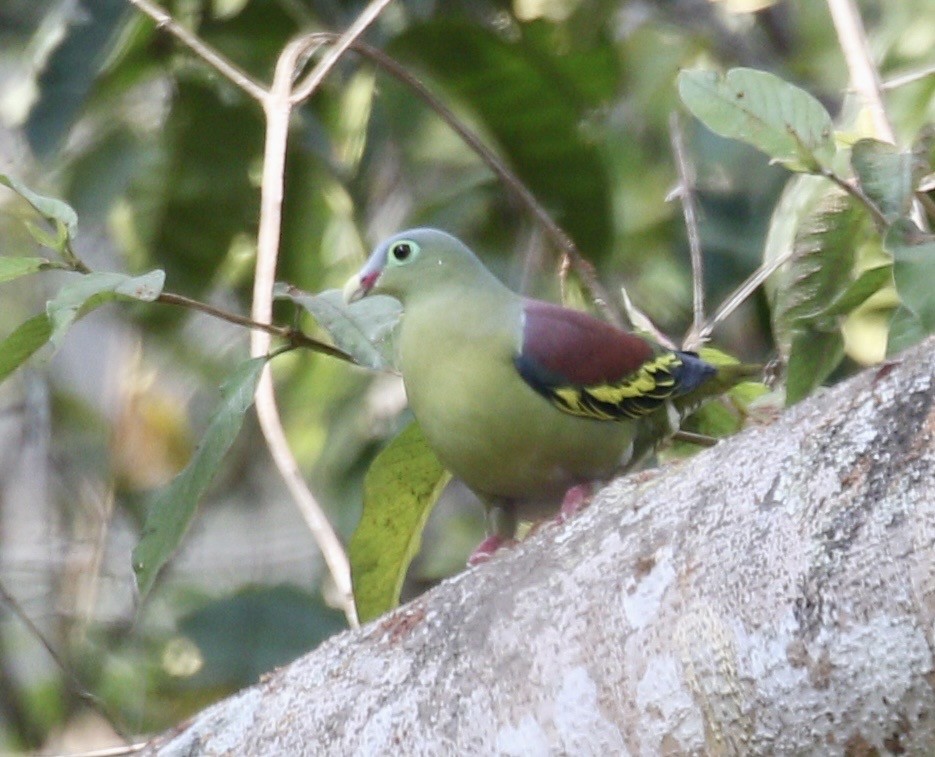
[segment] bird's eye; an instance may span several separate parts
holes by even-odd
[[[401,241],[392,245],[390,252],[391,255],[394,260],[401,263],[406,261],[415,255],[418,249],[414,242],[406,241]]]

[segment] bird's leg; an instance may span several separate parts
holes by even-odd
[[[511,545],[516,543],[514,537],[517,525],[517,519],[513,509],[503,505],[488,505],[486,511],[486,528],[488,535],[474,550],[467,561],[468,566],[474,566],[490,560],[496,551],[502,547]]]
[[[590,482],[573,486],[565,493],[559,513],[555,520],[559,523],[563,523],[569,519],[586,506],[590,501],[593,494],[593,486]]]

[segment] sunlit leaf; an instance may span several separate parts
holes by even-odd
[[[678,79],[679,94],[686,107],[711,130],[724,137],[741,140],[761,150],[773,160],[794,171],[817,172],[829,164],[835,152],[832,118],[822,104],[810,94],[770,73],[746,68],[734,68],[722,77],[717,72],[699,69],[682,71]]]
[[[450,477],[428,446],[418,426],[414,421],[377,456],[366,475],[363,512],[360,523],[351,540],[349,552],[356,605],[361,622],[372,619],[396,606],[407,570],[420,545],[422,532],[430,512]]]
[[[69,238],[73,239],[77,232],[78,218],[72,207],[59,199],[43,196],[33,191],[17,178],[4,174],[0,174],[0,183],[8,187],[14,191],[30,204],[41,216],[56,225],[62,225]]]
[[[21,324],[13,332],[0,342],[0,382],[4,381],[7,377],[49,341],[52,331],[51,321],[45,313],[40,313]]]
[[[240,431],[244,416],[253,403],[253,398],[266,358],[261,357],[252,359],[239,366],[222,387],[222,400],[189,464],[168,486],[157,494],[149,505],[141,539],[133,551],[132,560],[140,597],[145,597],[151,589],[160,570],[177,549],[195,514],[197,505],[212,481],[224,457]]]
[[[893,277],[899,297],[905,307],[915,315],[926,333],[935,332],[935,294],[932,289],[935,284],[935,237],[921,232],[911,220],[902,219],[897,221],[891,226],[884,239],[884,249],[893,256]]]
[[[82,275],[72,283],[63,287],[53,299],[48,302],[46,310],[53,327],[51,342],[58,347],[65,333],[83,310],[95,308],[108,301],[121,297],[143,301],[152,301],[160,294],[165,278],[164,271],[157,270],[135,277],[124,274],[105,272],[98,272]]]
[[[336,346],[350,355],[359,365],[376,370],[390,370],[393,365],[392,333],[402,311],[400,303],[389,296],[373,295],[347,305],[340,290],[327,290],[318,294],[309,294],[289,285],[280,283],[276,285],[274,296],[291,300],[302,307],[314,317],[317,323],[329,333]]]
[[[887,219],[892,220],[904,215],[909,211],[913,194],[912,178],[914,158],[911,153],[901,151],[894,145],[873,139],[861,139],[852,146],[851,163],[863,192],[879,208]]]

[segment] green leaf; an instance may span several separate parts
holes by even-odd
[[[422,532],[430,512],[450,477],[428,446],[418,425],[414,421],[384,449],[373,462],[365,478],[364,507],[360,523],[350,542],[349,551],[355,599],[359,617],[363,623],[397,606],[406,572],[420,545]]]
[[[932,290],[935,285],[935,237],[921,232],[915,224],[907,219],[900,219],[893,223],[884,239],[884,249],[893,256],[893,276],[897,292],[904,306],[916,316],[925,333],[932,333],[935,329],[935,297]]]
[[[38,99],[30,111],[25,131],[31,147],[39,157],[47,157],[58,148],[83,110],[95,80],[103,65],[110,49],[119,39],[119,32],[123,19],[130,17],[128,5],[120,0],[83,0],[79,13],[68,14],[70,22],[64,30],[64,37],[55,47],[43,68],[38,87]]]
[[[51,322],[46,313],[40,313],[21,324],[13,332],[0,342],[0,382],[4,381],[8,376],[27,360],[49,340],[52,332]]]
[[[274,290],[274,297],[289,299],[302,307],[314,317],[317,323],[329,333],[335,345],[350,355],[358,365],[377,370],[391,370],[393,365],[393,353],[392,334],[402,311],[401,303],[390,297],[375,294],[348,305],[344,301],[342,292],[336,289],[324,291],[318,294],[310,294],[290,285],[278,283]]]
[[[606,72],[615,70],[613,45],[609,45],[600,61],[573,53],[554,55],[554,36],[549,50],[538,27],[532,34],[524,32],[513,41],[479,25],[447,17],[412,26],[390,43],[390,53],[406,62],[424,67],[442,90],[474,111],[520,178],[583,249],[599,254],[610,247],[612,220],[609,198],[612,194],[605,159],[600,150],[583,136],[581,125],[600,95],[613,87],[603,83],[592,89],[594,81],[606,82]],[[592,83],[584,86],[578,82],[589,77]]]
[[[772,318],[776,340],[782,354],[787,357],[792,349],[795,333],[817,326],[830,302],[835,302],[850,286],[856,252],[865,222],[866,216],[842,191],[834,189],[822,197],[809,217],[804,219],[795,237],[791,259],[776,276]]]
[[[922,341],[928,333],[918,317],[902,304],[894,310],[890,322],[886,354],[891,357],[908,348]]]
[[[253,103],[244,98],[221,98],[216,85],[182,78],[174,82],[171,108],[158,145],[145,169],[136,171],[135,183],[129,194],[144,199],[134,206],[135,220],[140,238],[155,264],[166,271],[175,288],[186,294],[198,296],[212,280],[238,237],[255,233],[256,220],[259,214],[259,196],[252,172],[247,169],[262,154],[263,126],[261,114]]]
[[[51,267],[51,263],[47,259],[34,257],[0,257],[0,283],[13,280],[22,276],[26,275]]]
[[[835,153],[832,118],[822,104],[810,94],[769,73],[745,68],[734,68],[723,77],[712,71],[699,69],[682,71],[678,78],[679,93],[685,106],[711,130],[722,136],[747,142],[791,170],[816,173],[830,164]]]
[[[873,139],[862,139],[853,144],[851,156],[852,167],[862,189],[868,198],[878,207],[886,218],[891,221],[908,213],[913,195],[913,170],[915,159],[911,153],[901,151],[893,145]]]
[[[343,613],[327,606],[320,592],[314,594],[291,585],[248,586],[232,594],[215,599],[178,619],[178,631],[198,647],[204,665],[185,683],[194,687],[226,687],[236,689],[251,685],[263,674],[288,663],[317,646],[328,637],[347,628]]]
[[[891,281],[893,274],[893,269],[891,265],[884,265],[866,270],[842,293],[823,310],[819,313],[823,319],[848,315]]]
[[[141,600],[147,595],[154,583],[158,573],[178,547],[193,518],[199,501],[212,481],[222,460],[238,434],[245,414],[252,404],[256,387],[267,358],[259,356],[240,365],[222,387],[222,402],[215,412],[200,444],[189,463],[168,486],[157,494],[149,505],[141,539],[133,551],[132,561]]]
[[[827,332],[807,329],[797,332],[793,340],[786,372],[786,403],[790,406],[806,397],[826,379],[839,364],[844,354],[844,340],[840,331]]]
[[[22,182],[14,177],[4,174],[0,174],[0,183],[10,188],[25,200],[42,216],[57,226],[63,227],[68,239],[73,239],[77,232],[77,215],[71,206],[60,200],[41,195],[31,190]]]
[[[47,312],[53,328],[51,339],[54,346],[58,347],[66,331],[82,313],[95,308],[111,300],[121,297],[143,301],[152,301],[158,297],[164,284],[165,274],[160,270],[155,270],[135,278],[125,274],[106,272],[97,272],[83,275],[71,284],[62,288],[55,297],[47,303]]]

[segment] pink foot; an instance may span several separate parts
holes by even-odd
[[[565,495],[558,515],[555,520],[559,523],[563,523],[568,520],[585,507],[590,501],[593,494],[592,484],[588,483],[574,486],[568,489]]]
[[[496,551],[502,547],[511,546],[517,542],[513,539],[504,538],[498,535],[491,535],[484,539],[474,550],[468,559],[467,566],[473,566],[481,564],[490,560]]]

